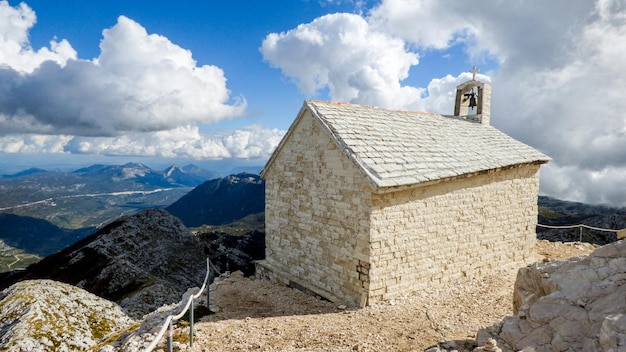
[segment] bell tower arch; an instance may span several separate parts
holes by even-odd
[[[470,72],[473,74],[472,80],[464,82],[456,87],[456,96],[455,101],[454,116],[458,116],[472,121],[484,124],[490,124],[491,85],[487,83],[481,82],[476,80],[476,74],[479,70],[474,66]]]

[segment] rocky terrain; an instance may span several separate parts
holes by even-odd
[[[75,244],[32,265],[25,269],[0,274],[0,288],[5,288],[0,297],[0,350],[24,348],[28,350],[84,350],[87,345],[105,351],[115,348],[127,350],[147,345],[153,337],[153,330],[160,325],[168,314],[175,314],[183,308],[179,306],[183,293],[191,294],[191,288],[200,286],[206,274],[206,254],[213,258],[214,267],[219,271],[243,269],[251,274],[252,260],[264,257],[264,236],[262,231],[254,230],[262,221],[262,214],[252,215],[233,223],[220,226],[202,227],[195,236],[178,219],[162,209],[148,209],[131,216],[123,216]],[[36,294],[39,286],[41,295]],[[48,304],[52,299],[56,304]]]
[[[224,272],[228,271],[232,272],[239,271],[243,272],[245,276],[250,276],[254,274],[255,270],[254,261],[264,259],[265,251],[264,213],[258,213],[249,215],[234,222],[222,225],[204,225],[200,227],[192,229],[193,233],[206,243],[206,252],[219,272]]]
[[[622,240],[599,248],[586,257],[580,257],[559,261],[535,264],[519,270],[514,289],[514,315],[505,319],[500,323],[487,330],[487,334],[491,333],[510,349],[515,350],[531,347],[538,352],[561,351],[626,351],[626,241]]]
[[[112,222],[95,233],[23,270],[4,273],[0,273],[0,289],[4,289],[17,281],[39,279],[49,279],[66,283],[79,287],[108,300],[118,303],[126,313],[135,318],[139,318],[161,306],[179,301],[182,293],[191,287],[198,286],[203,280],[206,272],[205,255],[205,244],[195,236],[176,218],[164,210],[158,209],[148,209],[131,216],[124,216]]]
[[[621,242],[602,247],[588,257],[560,260],[590,253],[595,247],[589,244],[537,241],[537,259],[543,261],[521,270],[514,290],[517,271],[513,269],[496,272],[480,279],[467,279],[444,287],[428,289],[415,295],[384,304],[358,309],[328,302],[296,290],[236,273],[219,277],[211,286],[210,297],[213,314],[203,317],[195,324],[196,338],[193,350],[188,347],[188,328],[183,323],[177,326],[175,336],[177,350],[196,351],[234,351],[249,350],[272,351],[418,351],[470,351],[491,336],[495,336],[505,351],[514,351],[510,347],[529,347],[533,342],[537,351],[559,351],[559,336],[564,336],[569,346],[586,346],[585,338],[594,342],[597,351],[608,351],[622,343],[624,302],[625,245]],[[37,344],[44,350],[58,350],[48,347],[54,336],[51,320],[77,322],[79,326],[91,326],[74,316],[77,311],[82,317],[91,316],[94,322],[102,318],[101,304],[82,290],[70,291],[62,286],[63,298],[56,299],[64,308],[50,305],[47,318],[39,320],[51,326],[41,329],[13,330],[18,326],[36,326],[36,320],[23,313],[43,308],[28,308],[38,300],[26,299],[17,310],[6,310],[16,298],[24,297],[22,285],[30,285],[36,281],[24,281],[2,292],[0,303],[0,321],[11,321],[8,326],[0,327],[0,342],[17,341],[15,336],[32,336],[27,344]],[[119,324],[111,335],[83,330],[71,333],[85,341],[96,341],[92,349],[106,352],[140,350],[151,342],[158,327],[167,315],[181,310],[179,305],[169,303],[137,321],[127,317],[120,306]],[[179,291],[175,302],[179,302],[183,291],[186,296],[196,291],[185,288]],[[588,328],[586,320],[579,320],[581,308],[587,312]],[[578,340],[569,340],[576,331],[583,330]],[[167,220],[153,215],[150,219],[165,224]],[[619,300],[617,304],[602,300],[604,296]],[[519,309],[515,315],[513,300],[514,292]],[[528,338],[516,343],[515,336]],[[164,338],[157,348],[165,348]],[[40,300],[44,299],[52,294],[45,293]],[[76,310],[78,306],[84,306],[85,310]],[[527,329],[522,336],[517,332]],[[66,335],[68,341],[76,340]],[[199,286],[198,282],[187,287]],[[568,296],[575,289],[578,293]]]
[[[0,293],[0,350],[7,351],[83,351],[95,345],[104,338],[118,330],[131,327],[136,322],[124,313],[118,305],[70,285],[48,280],[21,281]]]

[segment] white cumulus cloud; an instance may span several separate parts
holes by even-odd
[[[420,97],[425,90],[402,85],[401,81],[408,77],[410,68],[419,63],[419,55],[406,49],[404,41],[379,31],[374,30],[364,18],[358,15],[343,13],[338,13],[324,16],[285,32],[269,34],[263,42],[260,50],[264,58],[272,65],[281,69],[283,74],[291,78],[302,92],[308,95],[313,95],[319,90],[328,89],[330,97],[334,100],[400,108],[420,105]]]
[[[0,41],[2,48],[0,55],[0,134],[18,133],[61,134],[84,136],[115,136],[130,132],[167,130],[191,124],[208,124],[243,115],[247,104],[243,97],[232,98],[223,72],[219,67],[208,65],[198,66],[191,53],[158,34],[150,34],[138,23],[124,16],[119,16],[117,24],[103,31],[100,56],[93,60],[79,60],[67,41],[51,42],[51,49],[32,50],[28,41],[28,30],[35,24],[35,13],[23,3],[14,9],[4,0],[0,4]]]
[[[286,131],[268,128],[258,125],[253,125],[232,131],[202,132],[199,127],[190,125],[169,130],[153,132],[133,132],[118,136],[110,137],[85,137],[65,135],[40,135],[36,134],[0,136],[0,152],[7,153],[58,153],[87,154],[113,156],[139,156],[192,159],[201,160],[216,160],[229,158],[246,159],[267,159],[279,143]]]
[[[28,39],[28,32],[34,25],[36,21],[36,16],[33,10],[24,3],[20,3],[16,8],[10,6],[7,1],[0,1],[0,69],[2,66],[9,67],[21,73],[30,73],[42,63],[45,61],[51,61],[63,66],[70,59],[76,60],[76,52],[66,40],[57,41],[52,39],[50,42],[50,48],[41,48],[35,51],[30,45]]]

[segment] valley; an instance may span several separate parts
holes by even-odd
[[[151,208],[163,208],[181,219],[188,228],[202,226],[193,232],[216,243],[211,253],[241,263],[234,266],[249,266],[249,258],[237,259],[237,255],[227,254],[218,243],[237,241],[236,237],[245,235],[250,232],[263,229],[264,184],[258,175],[243,173],[222,178],[206,179],[214,174],[191,165],[181,168],[173,166],[163,171],[155,171],[141,164],[131,163],[123,165],[95,165],[70,172],[47,171],[40,169],[30,169],[16,174],[0,176],[0,242],[0,272],[23,268],[80,240],[118,218]],[[259,240],[260,233],[256,233],[253,238],[248,238],[242,247]],[[225,238],[231,235],[236,236],[231,241]],[[228,266],[225,262],[217,265]]]
[[[12,270],[19,268],[24,268],[33,263],[37,262],[42,258],[36,255],[27,253],[23,251],[7,245],[0,239],[0,272]]]
[[[61,228],[74,229],[100,226],[104,223],[122,215],[132,213],[145,208],[168,206],[197,186],[207,180],[213,178],[215,174],[192,165],[181,167],[172,166],[162,171],[152,169],[140,163],[128,163],[123,165],[94,165],[69,172],[51,171],[40,169],[30,169],[14,174],[0,176],[0,212],[32,217],[46,220]]]
[[[60,195],[39,200],[27,201],[17,204],[0,207],[0,211],[25,216],[31,216],[44,219],[60,227],[74,229],[89,227],[97,227],[117,217],[135,212],[142,209],[153,207],[165,207],[186,194],[194,188],[188,187],[178,187],[174,188],[162,188],[151,190],[121,191],[114,192]],[[53,193],[59,193],[58,189]]]
[[[182,167],[172,166],[162,171],[153,170],[143,164],[135,163],[128,163],[123,165],[94,165],[68,172],[52,171],[35,168],[22,171],[15,174],[0,176],[0,272],[23,268],[70,245],[93,232],[98,228],[115,219],[148,208],[163,208],[170,205],[188,193],[195,187],[216,175],[193,165]]]

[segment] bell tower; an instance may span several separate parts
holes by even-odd
[[[479,70],[474,66],[470,72],[472,73],[472,80],[464,82],[456,87],[456,95],[454,112],[454,116],[458,116],[471,121],[489,125],[490,121],[491,84],[481,82],[476,80],[476,74]]]

